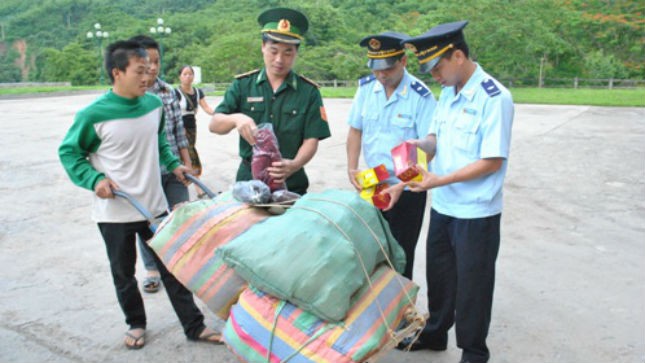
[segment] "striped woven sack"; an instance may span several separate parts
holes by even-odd
[[[246,289],[232,309],[224,330],[224,339],[229,349],[242,361],[247,362],[338,363],[363,362],[378,352],[379,348],[392,338],[393,329],[397,328],[408,310],[414,308],[418,287],[412,282],[385,265],[380,265],[371,276],[371,283],[362,287],[352,299],[352,305],[345,320],[338,323],[328,323],[305,311],[285,301],[280,300],[253,288]]]
[[[213,200],[202,200],[185,204],[175,210],[163,221],[154,237],[149,243],[167,268],[178,280],[206,304],[211,311],[224,320],[228,318],[230,309],[246,286],[246,282],[240,277],[218,257],[213,253],[216,249],[226,244],[255,224],[267,218],[269,214],[264,209],[255,208],[228,198],[218,198]]]

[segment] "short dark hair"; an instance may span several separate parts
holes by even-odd
[[[126,40],[124,41],[119,41],[109,44],[106,49],[105,58],[105,68],[112,83],[114,83],[114,78],[112,71],[114,68],[125,71],[129,64],[131,58],[147,58],[147,53],[140,43],[132,40]]]
[[[142,47],[147,50],[148,49],[156,49],[158,52],[160,49],[159,43],[151,37],[144,35],[138,35],[131,38],[130,39],[130,40],[135,41],[141,44]]]
[[[452,56],[452,53],[456,50],[461,50],[464,54],[466,58],[469,58],[469,48],[467,44],[464,39],[464,41],[460,41],[456,43],[455,42],[454,48],[453,48],[449,50],[450,54],[446,54],[448,58]]]
[[[183,70],[187,68],[190,69],[193,74],[195,73],[193,68],[191,67],[193,66],[187,65],[183,65],[179,70],[178,74],[179,74],[180,76],[183,71]]]

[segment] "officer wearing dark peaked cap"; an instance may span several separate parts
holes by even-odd
[[[424,83],[406,71],[407,57],[401,41],[410,38],[404,34],[393,32],[384,32],[379,34],[367,36],[360,41],[360,46],[367,48],[367,66],[371,69],[372,74],[359,80],[359,85],[348,118],[349,129],[347,143],[348,178],[357,191],[362,189],[355,177],[358,167],[361,151],[367,166],[371,168],[383,164],[392,176],[385,181],[388,185],[395,185],[402,182],[395,177],[391,149],[407,140],[425,138],[436,102],[432,93]],[[402,191],[401,202],[390,210],[382,212],[394,236],[406,253],[406,267],[402,274],[411,279],[416,246],[420,232],[425,211],[426,193],[415,193],[408,191]]]
[[[234,80],[227,90],[222,101],[217,107],[209,126],[210,131],[217,134],[227,134],[235,128],[240,136],[239,153],[241,160],[236,177],[236,181],[244,181],[253,179],[251,167],[257,124],[270,123],[278,140],[282,160],[271,165],[267,170],[272,177],[280,183],[284,180],[289,190],[301,194],[307,193],[309,182],[304,167],[313,157],[317,150],[319,141],[329,137],[330,132],[326,114],[318,85],[301,75],[295,73],[292,68],[297,58],[299,47],[309,26],[306,16],[297,10],[285,8],[275,8],[264,11],[257,19],[261,27],[264,67],[235,76]]]
[[[386,69],[391,67],[400,59],[405,55],[405,51],[401,44],[405,40],[409,39],[409,36],[405,34],[393,32],[385,32],[378,34],[365,37],[359,43],[361,47],[366,47],[368,60],[367,66],[371,69],[375,71]]]
[[[432,158],[429,171],[421,170],[423,181],[407,183],[412,191],[431,191],[432,202],[426,247],[426,276],[428,283],[428,309],[431,317],[415,342],[405,341],[398,348],[440,350],[447,350],[448,332],[454,324],[457,346],[462,349],[461,363],[485,363],[490,359],[490,354],[486,341],[490,324],[495,280],[495,266],[500,244],[500,225],[503,202],[503,186],[507,168],[514,114],[514,107],[511,94],[504,86],[484,71],[480,65],[469,58],[469,50],[463,33],[467,20],[438,25],[420,36],[406,40],[402,43],[415,52],[423,72],[427,72],[443,86],[427,135],[419,144]]]
[[[287,8],[274,8],[261,13],[258,18],[258,22],[262,27],[261,31],[264,39],[269,39],[278,42],[292,44],[300,44],[304,37],[304,35],[308,29],[308,20],[304,14],[296,10]]]
[[[432,68],[437,65],[443,55],[451,49],[455,49],[459,45],[466,45],[462,29],[468,24],[468,21],[458,21],[456,22],[441,24],[433,28],[419,36],[403,40],[402,43],[407,48],[414,52],[418,59],[421,73],[429,73]]]

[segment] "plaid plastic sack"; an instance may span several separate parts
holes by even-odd
[[[228,347],[243,362],[340,363],[363,362],[375,354],[392,336],[393,329],[396,329],[409,309],[414,309],[418,288],[415,284],[385,265],[380,265],[369,279],[373,282],[362,287],[352,299],[352,305],[345,320],[338,323],[329,323],[289,303],[252,288],[246,289],[241,295],[237,304],[233,306],[224,330],[224,339]]]
[[[157,254],[170,272],[183,284],[206,304],[210,310],[223,319],[227,319],[230,309],[246,286],[246,282],[219,258],[215,256],[215,251],[257,223],[267,218],[270,214],[262,209],[254,208],[225,196],[211,200],[203,200],[185,204],[175,210],[166,218],[149,244]]]

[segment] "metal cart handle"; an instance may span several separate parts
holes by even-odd
[[[146,218],[149,223],[149,227],[152,232],[155,233],[160,223],[163,218],[157,218],[152,215],[146,208],[133,197],[129,194],[123,191],[113,190],[114,195],[125,199]],[[186,178],[197,185],[207,194],[209,198],[213,198],[217,195],[202,183],[199,179],[194,176],[190,174],[184,174]]]
[[[184,176],[189,180],[194,183],[202,190],[206,193],[208,197],[212,199],[216,197],[216,194],[212,191],[199,179],[193,175],[191,174],[185,173]]]
[[[149,223],[149,227],[152,232],[155,233],[158,227],[160,220],[156,218],[141,204],[133,197],[130,195],[128,193],[116,190],[112,190],[113,194],[116,196],[121,197],[125,199],[146,218]]]

